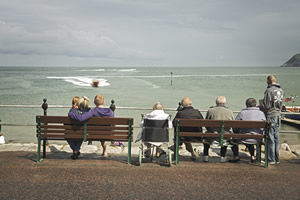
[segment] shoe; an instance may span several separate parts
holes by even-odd
[[[192,161],[196,161],[197,158],[195,154],[194,153],[191,157],[191,159]]]
[[[209,160],[209,156],[204,156],[203,159],[204,162],[208,162]]]
[[[275,165],[277,163],[273,161],[268,163],[271,165]]]
[[[229,162],[234,163],[236,163],[240,161],[239,157],[238,159],[233,159],[229,160]]]
[[[80,154],[80,152],[78,151],[74,151],[71,157],[71,159],[75,160],[78,159],[78,158]]]
[[[252,163],[256,163],[257,159],[253,156],[251,156],[250,161]]]
[[[221,157],[220,162],[223,163],[227,162],[227,161],[226,157]]]
[[[163,151],[162,152],[158,153],[160,152],[157,153],[156,157],[159,158],[163,155],[165,155],[167,153]]]
[[[276,164],[280,164],[280,161],[276,161]]]
[[[76,158],[76,153],[74,151],[72,155],[71,154],[71,159],[75,160]]]

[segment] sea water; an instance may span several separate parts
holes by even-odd
[[[139,123],[141,119],[141,114],[145,114],[151,110],[136,110],[118,109],[118,107],[146,107],[151,109],[154,103],[161,102],[165,108],[177,108],[180,101],[183,97],[188,96],[192,99],[194,108],[205,111],[211,106],[215,105],[216,96],[226,96],[229,108],[234,111],[239,111],[245,107],[245,100],[250,97],[257,99],[262,99],[266,86],[266,77],[270,74],[275,74],[287,97],[294,95],[300,95],[300,78],[300,68],[259,67],[139,67],[58,67],[0,67],[0,105],[41,105],[46,97],[48,105],[60,105],[71,106],[71,100],[73,96],[88,96],[91,100],[91,106],[93,106],[93,99],[96,94],[102,94],[105,98],[105,103],[108,107],[113,98],[117,107],[115,115],[119,117],[134,117],[135,136],[139,130]],[[35,131],[35,115],[43,115],[43,110],[39,108],[8,108],[0,107],[0,118],[3,124],[18,124],[13,126],[3,125],[2,131],[7,141],[36,142]],[[285,133],[281,135],[281,139],[288,139],[290,144],[300,143],[300,133]],[[69,108],[48,108],[48,115],[67,115]],[[298,129],[283,124],[282,131],[290,130],[294,131]],[[99,80],[99,88],[90,87],[93,80]],[[300,105],[300,98],[295,98],[294,105]],[[176,111],[168,111],[171,116],[175,117]],[[205,112],[201,113],[205,116]]]

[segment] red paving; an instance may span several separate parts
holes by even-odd
[[[147,163],[140,167],[135,165],[137,158],[133,156],[133,165],[126,164],[126,157],[116,157],[117,155],[106,159],[84,158],[75,161],[70,159],[68,154],[49,154],[48,158],[37,164],[35,161],[36,154],[32,152],[0,152],[0,199],[121,199],[300,199],[300,159],[288,160],[282,160],[280,165],[271,166],[267,169],[260,166],[250,164],[245,160],[240,163],[219,163],[215,162],[211,163],[193,162],[186,158],[177,166],[168,167],[154,163]]]

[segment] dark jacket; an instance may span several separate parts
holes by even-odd
[[[282,107],[282,104],[284,93],[282,89],[279,84],[273,84],[268,86],[264,94],[263,105],[263,110],[264,110],[266,115],[269,116],[280,116],[280,112]]]
[[[199,110],[195,109],[191,106],[187,107],[184,107],[182,110],[178,111],[173,121],[173,127],[176,127],[176,118],[194,119],[203,119],[203,117]],[[187,132],[202,132],[202,127],[184,127],[180,129],[180,131]]]

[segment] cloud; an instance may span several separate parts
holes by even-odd
[[[300,31],[299,12],[300,2],[295,0],[284,1],[279,0],[245,1],[236,0],[220,1],[193,0],[189,1],[171,0],[162,1],[110,0],[68,0],[64,1],[56,0],[49,1],[29,0],[25,2],[20,0],[0,1],[0,65],[16,65],[16,58],[20,58],[32,65],[45,64],[45,60],[54,65],[85,63],[109,65],[113,63],[121,65],[184,65],[202,66],[221,65],[279,65],[288,57],[299,51],[300,45],[298,38]]]

